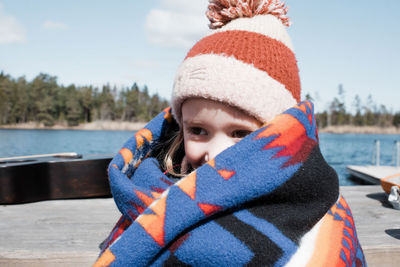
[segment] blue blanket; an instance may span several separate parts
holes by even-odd
[[[277,116],[274,120],[245,138],[176,183],[163,173],[152,152],[161,145],[166,133],[174,123],[169,108],[163,111],[127,142],[111,162],[109,168],[110,185],[115,202],[123,215],[106,240],[95,266],[240,266],[244,265],[257,266],[365,266],[365,260],[357,235],[350,209],[344,199],[340,196],[337,174],[325,161],[319,149],[317,132],[312,103],[303,102]]]

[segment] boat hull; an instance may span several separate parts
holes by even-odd
[[[111,197],[107,174],[107,167],[112,158],[112,155],[93,155],[75,159],[51,158],[25,161],[0,163],[0,204],[7,204],[24,203],[44,200],[82,198],[99,197]]]

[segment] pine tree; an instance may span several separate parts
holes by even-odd
[[[352,120],[354,125],[358,126],[362,126],[364,122],[361,112],[362,107],[361,100],[359,96],[360,95],[356,95],[353,101],[353,105],[355,109],[355,114]]]

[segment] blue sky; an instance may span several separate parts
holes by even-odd
[[[121,0],[117,1],[95,0],[69,1],[63,0],[0,0],[0,69],[13,77],[25,76],[29,81],[41,72],[56,76],[60,84],[92,85],[99,86],[106,83],[118,86],[129,86],[136,82],[141,86],[147,85],[151,93],[157,93],[166,99],[170,98],[175,72],[190,47],[208,31],[207,22],[204,14],[208,0],[151,0],[143,1]],[[288,29],[294,45],[300,71],[303,94],[310,93],[314,98],[318,110],[326,109],[327,105],[337,94],[339,83],[343,84],[346,95],[346,105],[350,107],[357,93],[365,104],[368,95],[371,94],[375,102],[395,111],[400,111],[400,15],[400,0],[386,0],[374,1],[370,0],[348,1],[286,0],[292,24]]]

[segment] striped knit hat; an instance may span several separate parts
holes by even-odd
[[[177,72],[172,95],[172,113],[180,124],[182,103],[188,98],[197,97],[211,99],[237,107],[264,123],[270,121],[273,117],[299,102],[301,89],[297,63],[290,38],[284,26],[289,26],[289,20],[286,14],[288,9],[278,0],[210,0],[207,13],[210,22],[210,27],[213,31],[194,45],[187,55]]]

